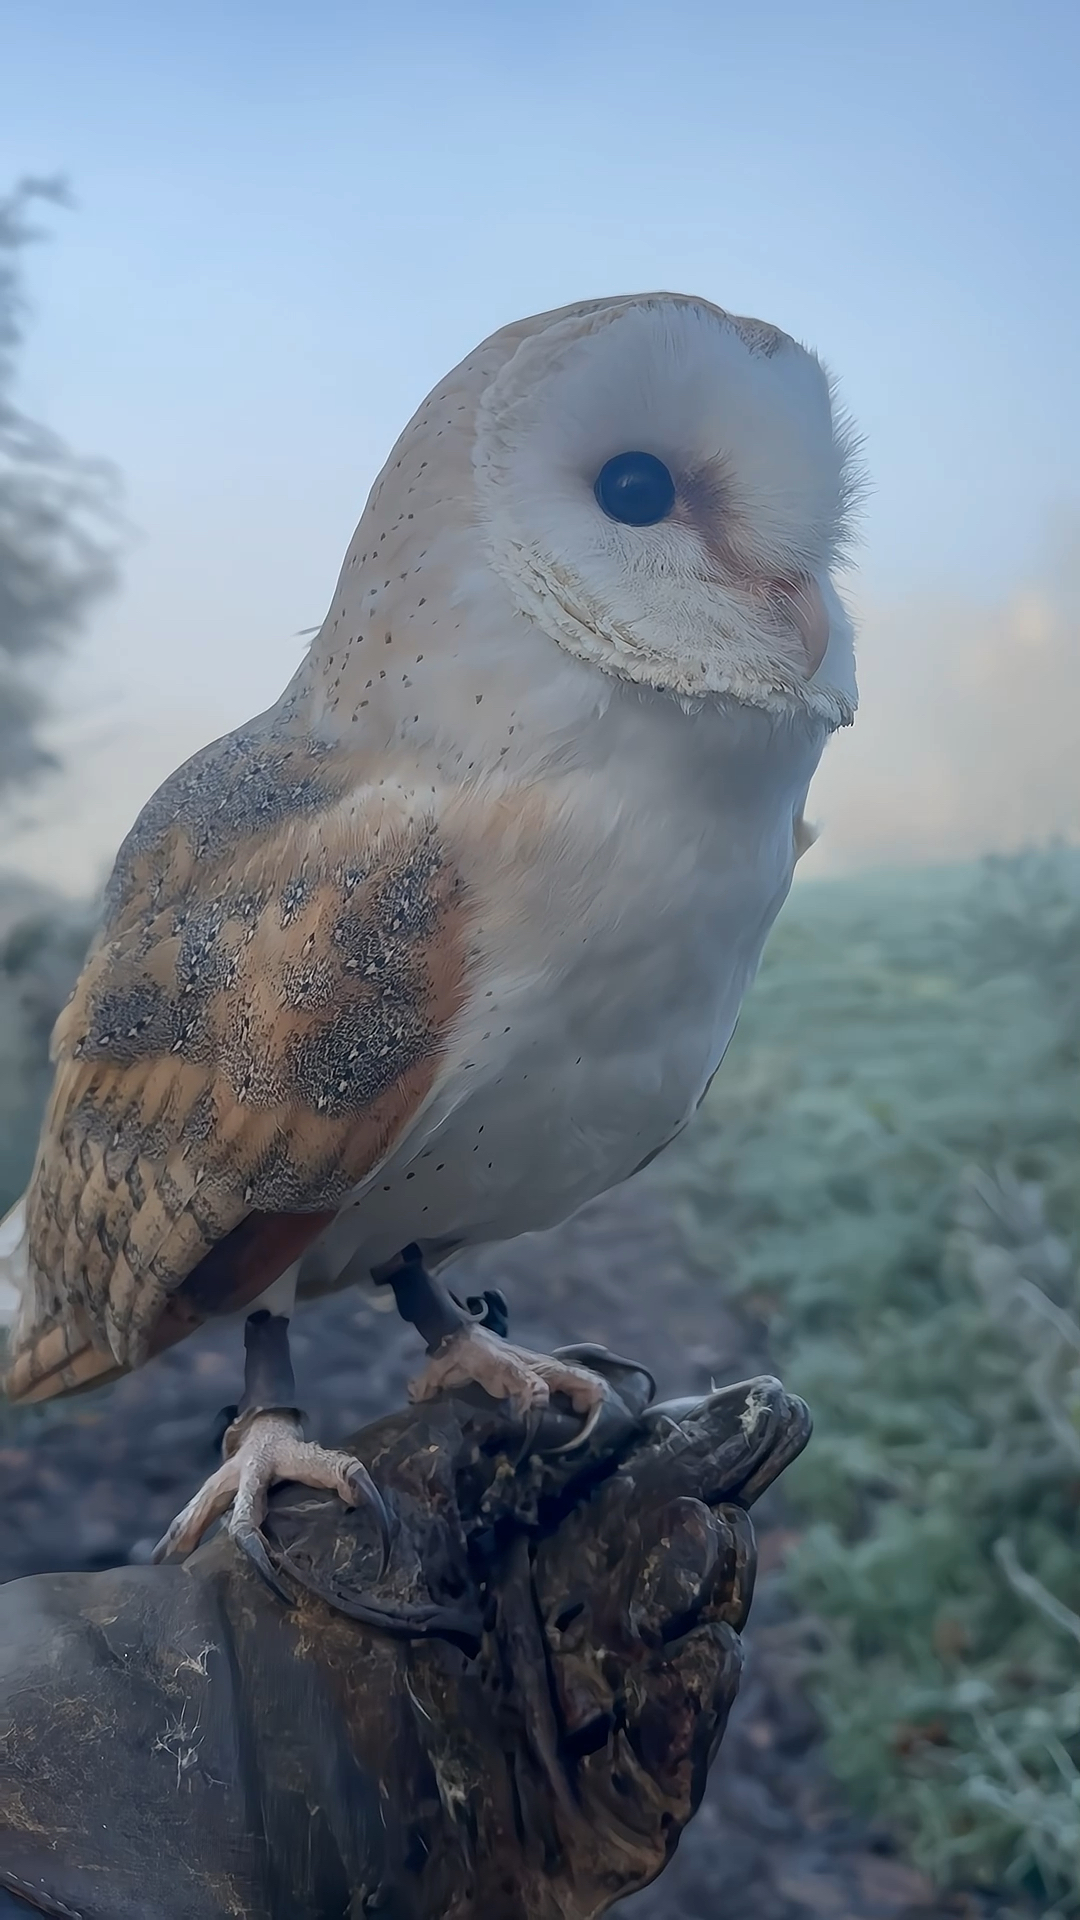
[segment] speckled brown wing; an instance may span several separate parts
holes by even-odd
[[[464,894],[432,818],[406,806],[366,808],[356,800],[357,770],[344,756],[257,734],[230,736],[183,768],[151,803],[122,850],[108,898],[105,924],[54,1035],[55,1083],[26,1204],[28,1286],[15,1336],[7,1393],[20,1400],[52,1397],[133,1367],[198,1324],[207,1311],[243,1306],[288,1266],[398,1136],[436,1082],[447,1030],[465,994]]]

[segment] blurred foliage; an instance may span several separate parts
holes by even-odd
[[[15,403],[18,352],[23,342],[27,309],[22,270],[24,249],[41,236],[30,217],[35,204],[69,205],[63,181],[26,179],[0,201],[0,794],[52,762],[39,731],[47,710],[43,671],[46,660],[63,648],[100,595],[114,584],[119,526],[115,475],[104,463],[76,458],[54,432],[29,418]]]
[[[0,942],[0,1218],[21,1192],[31,1168],[50,1080],[49,1043],[52,1028],[80,969],[92,931],[93,917],[85,907],[49,902],[18,919]]]
[[[788,1574],[799,1600],[822,1621],[823,1648],[812,1678],[835,1768],[859,1805],[894,1824],[937,1881],[1023,1889],[1046,1915],[1080,1914],[1080,892],[1080,857],[1064,848],[964,870],[798,888],[781,921],[714,1092],[668,1168],[698,1252],[769,1321],[785,1379],[811,1402],[816,1439],[790,1480],[803,1532]]]

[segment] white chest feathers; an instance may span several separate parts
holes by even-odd
[[[788,891],[796,858],[796,829],[822,736],[804,727],[778,727],[764,715],[711,707],[696,714],[632,694],[616,702],[590,736],[589,763],[554,777],[544,798],[545,827],[536,840],[472,877],[488,894],[480,909],[471,990],[433,1096],[387,1162],[361,1188],[334,1233],[344,1259],[359,1249],[376,1263],[413,1240],[435,1247],[500,1239],[552,1225],[633,1172],[685,1126],[723,1056],[770,927]]]

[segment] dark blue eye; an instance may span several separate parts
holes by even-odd
[[[594,494],[603,511],[612,519],[633,526],[654,525],[667,517],[675,503],[676,491],[672,476],[664,463],[653,455],[638,451],[617,454],[604,464],[594,483]]]

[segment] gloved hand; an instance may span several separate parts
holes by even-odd
[[[22,1579],[0,1590],[0,1879],[16,1914],[36,1911],[85,1920],[360,1920],[589,1920],[660,1873],[700,1799],[737,1687],[756,1556],[748,1507],[806,1444],[808,1412],[769,1378],[654,1407],[646,1371],[591,1347],[563,1350],[605,1373],[609,1398],[586,1444],[559,1451],[578,1432],[578,1417],[550,1408],[528,1431],[479,1393],[412,1408],[372,1424],[349,1444],[370,1468],[393,1516],[388,1559],[368,1510],[347,1510],[337,1497],[281,1487],[265,1525],[280,1595],[219,1535],[182,1565]]]

